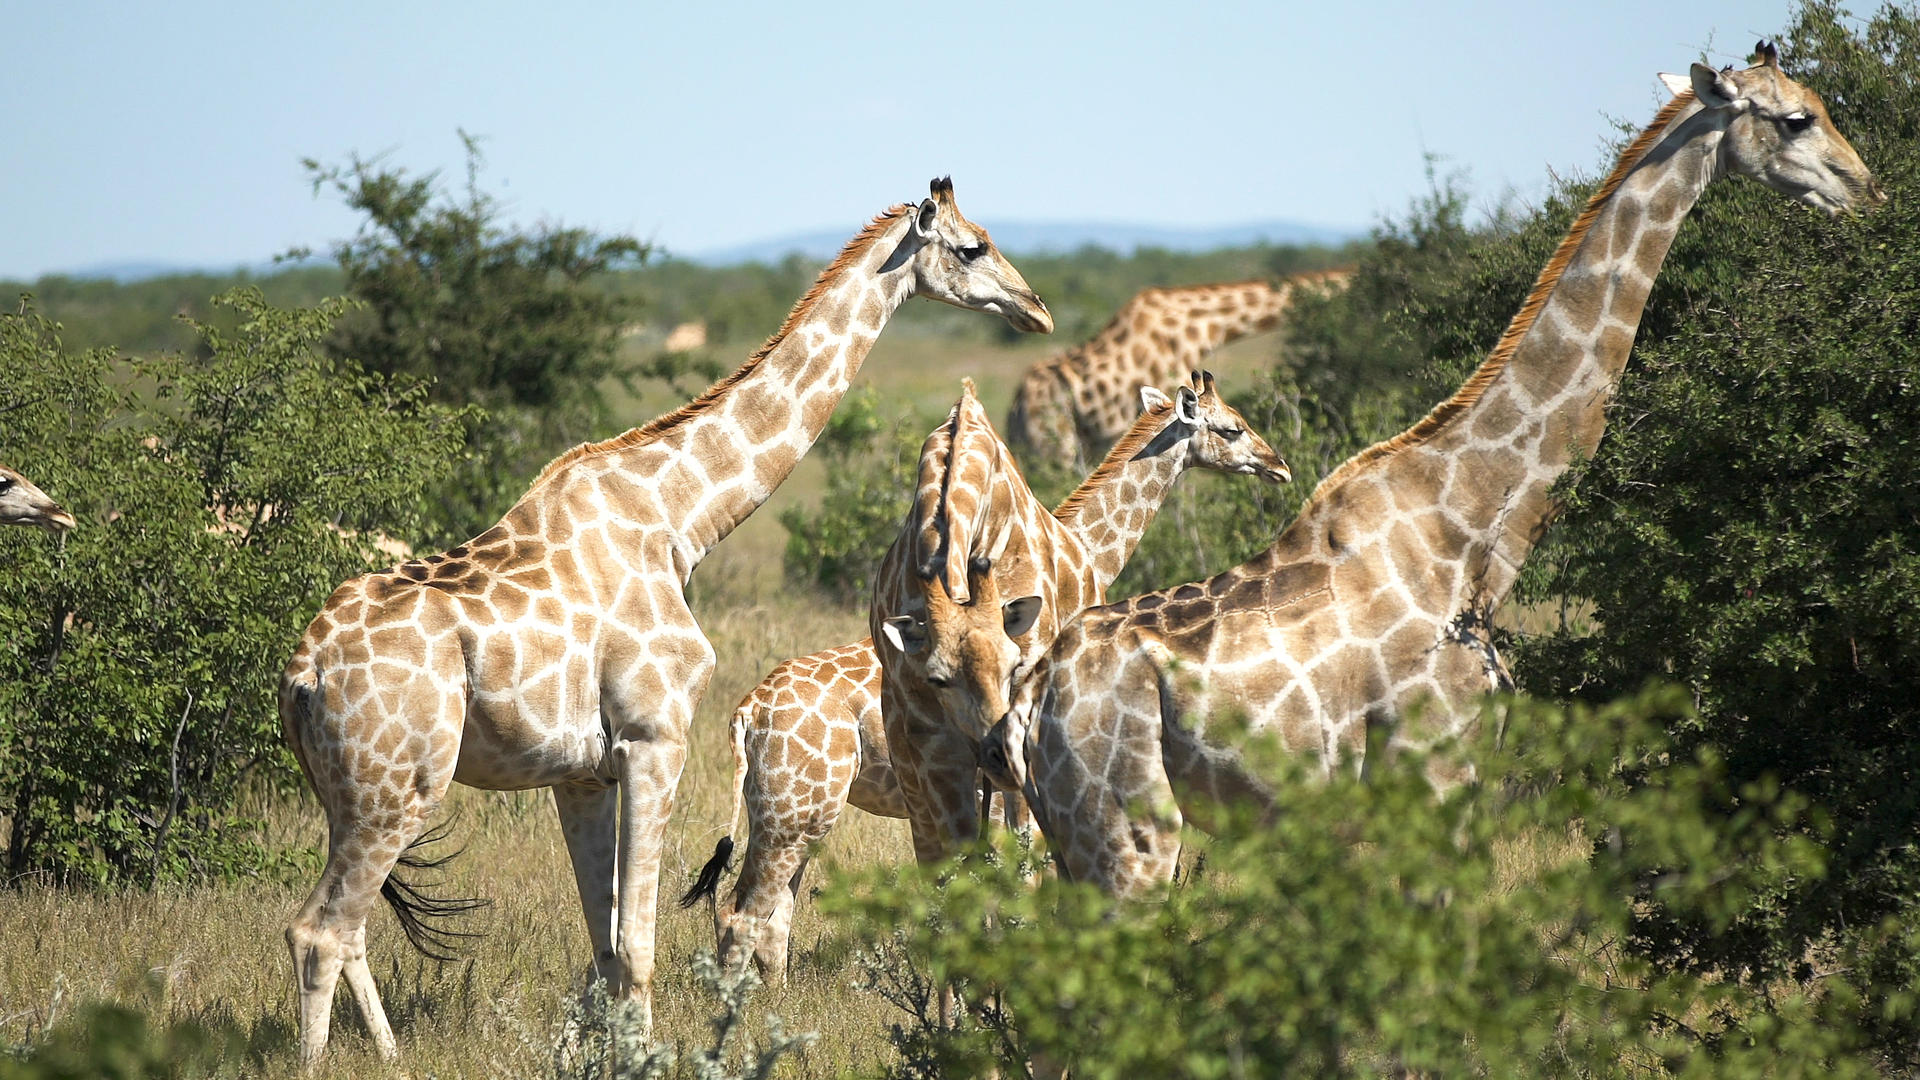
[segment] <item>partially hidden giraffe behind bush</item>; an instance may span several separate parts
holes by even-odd
[[[1188,371],[1202,369],[1208,353],[1243,337],[1276,329],[1301,288],[1330,289],[1344,286],[1348,271],[1326,271],[1293,276],[1274,283],[1260,280],[1144,289],[1127,301],[1101,331],[1083,344],[1032,365],[1022,377],[1007,416],[1006,442],[1025,462],[1083,468],[1130,428],[1139,387],[1172,385]]]
[[[1172,879],[1183,821],[1208,828],[1210,810],[1226,803],[1267,804],[1265,783],[1240,755],[1242,739],[1264,734],[1286,751],[1316,754],[1322,771],[1358,765],[1375,735],[1387,749],[1420,749],[1468,733],[1486,693],[1509,684],[1489,632],[1491,618],[1556,512],[1553,486],[1574,461],[1593,456],[1653,284],[1681,224],[1707,185],[1724,174],[1745,175],[1830,214],[1883,202],[1885,195],[1815,95],[1783,74],[1771,45],[1762,44],[1754,67],[1719,71],[1700,65],[1669,83],[1677,95],[1622,153],[1543,270],[1526,301],[1486,360],[1457,391],[1411,428],[1354,456],[1327,477],[1269,550],[1215,577],[1089,610],[1059,635],[989,743],[1004,746],[1065,876],[1136,896]],[[1427,773],[1438,788],[1470,778],[1472,763],[1436,755]]]
[[[36,527],[57,534],[75,527],[75,518],[37,486],[16,471],[4,465],[0,465],[0,526]]]
[[[735,760],[733,825],[746,810],[748,837],[740,873],[728,903],[718,903],[717,886],[735,845],[725,836],[681,903],[687,907],[703,897],[714,899],[717,948],[723,959],[738,960],[738,950],[748,950],[766,979],[784,981],[793,910],[811,849],[827,836],[848,804],[884,817],[908,818],[881,717],[879,660],[871,638],[782,662],[742,701],[732,717],[731,736]],[[1211,375],[1195,373],[1171,398],[1153,386],[1140,389],[1141,413],[1104,460],[1052,515],[1080,537],[1092,560],[1093,577],[1102,590],[1119,574],[1171,489],[1188,469],[1200,468],[1282,482],[1290,477],[1282,459],[1217,392]],[[959,405],[923,449],[923,461],[939,457],[941,439],[950,445]]]
[[[684,586],[705,555],[770,496],[813,444],[893,311],[915,294],[1003,317],[1019,331],[1050,331],[1050,313],[981,229],[957,211],[950,181],[936,180],[924,202],[888,208],[852,239],[761,350],[690,404],[614,438],[577,447],[551,462],[500,523],[455,549],[354,579],[334,591],[308,629],[282,677],[279,705],[288,740],[328,815],[330,851],[319,881],[287,932],[299,994],[300,1057],[311,1064],[326,1046],[334,984],[343,973],[381,1055],[392,1059],[397,1049],[366,960],[365,923],[374,900],[384,894],[417,946],[434,944],[420,917],[460,910],[463,904],[421,894],[392,871],[427,863],[413,853],[452,781],[501,790],[551,786],[590,934],[594,969],[616,999],[637,1002],[642,1028],[650,1028],[657,887],[662,838],[684,761],[689,723],[714,666],[714,651],[688,609]]]

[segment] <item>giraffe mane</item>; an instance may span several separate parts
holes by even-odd
[[[581,443],[561,453],[544,467],[528,488],[529,493],[565,467],[582,458],[619,451],[648,443],[712,408],[727,391],[746,377],[801,323],[828,288],[830,282],[864,256],[901,215],[915,209],[910,204],[895,204],[874,218],[844,246],[838,255],[822,270],[810,288],[790,310],[783,324],[740,366],[691,401],[640,426],[604,440]]]
[[[1646,128],[1621,153],[1612,171],[1595,191],[1543,269],[1522,306],[1489,355],[1459,389],[1411,427],[1354,455],[1323,479],[1310,496],[1302,515],[1348,477],[1378,460],[1429,440],[1476,402],[1505,369],[1525,335],[1533,327],[1564,272],[1601,212],[1629,173],[1638,166],[1676,117],[1696,101],[1693,92],[1685,90],[1660,109]]]
[[[923,451],[917,467],[914,504],[910,513],[917,526],[914,554],[915,570],[922,579],[931,579],[937,571],[935,557],[939,551],[942,534],[942,516],[946,509],[946,493],[951,474],[951,461],[961,425],[961,404],[957,402],[948,416],[925,442],[935,444],[930,448],[923,444]],[[940,482],[929,503],[919,494],[927,488],[930,476],[937,472],[940,477]],[[936,438],[943,433],[947,436],[944,444],[935,443]]]
[[[1155,437],[1164,426],[1163,420],[1175,407],[1169,402],[1143,411],[1128,431],[1113,446],[1101,462],[1052,512],[1057,521],[1071,522],[1100,488],[1125,467],[1137,452]]]
[[[956,467],[963,456],[972,452],[971,442],[983,443],[991,456],[996,470],[1006,464],[997,436],[978,401],[973,379],[963,378],[963,395],[955,408],[936,515],[922,526],[923,541],[930,536],[933,547],[922,554],[924,570],[932,566],[933,557],[939,548],[940,532],[944,527],[947,554],[941,577],[949,595],[959,602],[966,603],[970,596],[969,570],[975,557],[982,556],[983,537],[972,530],[981,521],[963,519],[954,512],[951,504]],[[992,481],[979,493],[984,501],[980,511],[986,512],[992,501]]]

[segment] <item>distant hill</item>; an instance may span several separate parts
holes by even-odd
[[[1191,254],[1261,245],[1336,246],[1365,237],[1366,229],[1309,225],[1287,220],[1229,225],[1185,227],[1090,222],[1078,223],[1005,222],[993,225],[993,238],[1002,250],[1015,255],[1064,255],[1092,245],[1125,255],[1146,247]],[[296,261],[261,260],[248,264],[202,265],[154,260],[130,260],[107,262],[57,272],[53,275],[79,280],[102,280],[128,284],[169,276],[269,276],[301,266],[331,265],[331,260],[316,254]],[[794,252],[818,261],[833,257],[850,236],[848,231],[818,231],[723,248],[687,252],[671,250],[673,256],[712,268],[754,263],[774,264]]]
[[[1010,254],[1067,254],[1089,245],[1127,254],[1144,247],[1192,253],[1260,245],[1335,246],[1366,236],[1366,229],[1319,226],[1286,221],[1273,221],[1232,225],[1187,227],[1089,222],[1079,223],[998,222],[991,227],[996,245]],[[752,262],[773,263],[794,252],[820,261],[834,256],[851,235],[845,230],[813,232],[725,248],[672,253],[679,257],[713,267]]]
[[[130,284],[162,277],[187,276],[235,277],[245,275],[256,278],[270,276],[292,269],[314,266],[334,266],[330,258],[314,255],[302,259],[286,260],[262,260],[249,263],[215,264],[196,264],[155,260],[129,260],[98,263],[83,267],[50,272],[46,276],[56,276],[89,281],[111,281],[122,284]]]

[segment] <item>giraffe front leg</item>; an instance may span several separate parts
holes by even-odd
[[[672,682],[650,670],[619,687],[617,692],[603,691],[602,704],[612,735],[611,755],[619,785],[620,818],[616,859],[618,916],[614,950],[620,977],[611,987],[616,998],[638,1005],[643,1033],[651,1036],[652,1014],[651,984],[654,966],[660,867],[664,835],[684,761],[692,714],[712,672],[714,653],[697,629],[680,642],[688,646],[676,658]]]
[[[593,968],[597,978],[613,988],[623,984],[620,960],[614,948],[615,870],[619,802],[617,786],[590,784],[560,784],[551,789],[576,881],[577,889],[591,942]]]
[[[923,865],[943,860],[974,841],[979,836],[979,772],[971,745],[955,731],[945,728],[930,733],[912,749],[913,758],[895,761],[907,807],[917,861]],[[938,1006],[938,1018],[942,1029],[954,1026],[961,1007],[953,985],[942,985]]]

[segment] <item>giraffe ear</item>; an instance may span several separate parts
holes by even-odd
[[[1672,73],[1662,72],[1657,74],[1657,77],[1671,95],[1676,96],[1693,88],[1688,77]]]
[[[939,208],[936,199],[931,197],[921,202],[917,209],[913,227],[916,234],[924,240],[931,236]]]
[[[1738,86],[1725,74],[1698,62],[1692,64],[1689,73],[1690,85],[1699,101],[1707,108],[1717,109],[1745,104]]]
[[[883,636],[897,650],[906,655],[914,655],[924,650],[927,640],[924,627],[920,626],[917,619],[909,614],[885,619],[882,625]]]
[[[1172,403],[1165,393],[1153,386],[1144,384],[1139,387],[1139,391],[1142,405],[1142,411],[1152,411]]]
[[[1042,598],[1036,595],[1029,595],[1006,602],[1003,606],[1003,621],[1006,634],[1010,637],[1016,637],[1031,631],[1042,609]]]
[[[1180,421],[1191,426],[1197,426],[1199,422],[1198,415],[1198,396],[1190,386],[1182,386],[1176,391],[1175,400],[1176,415]]]

